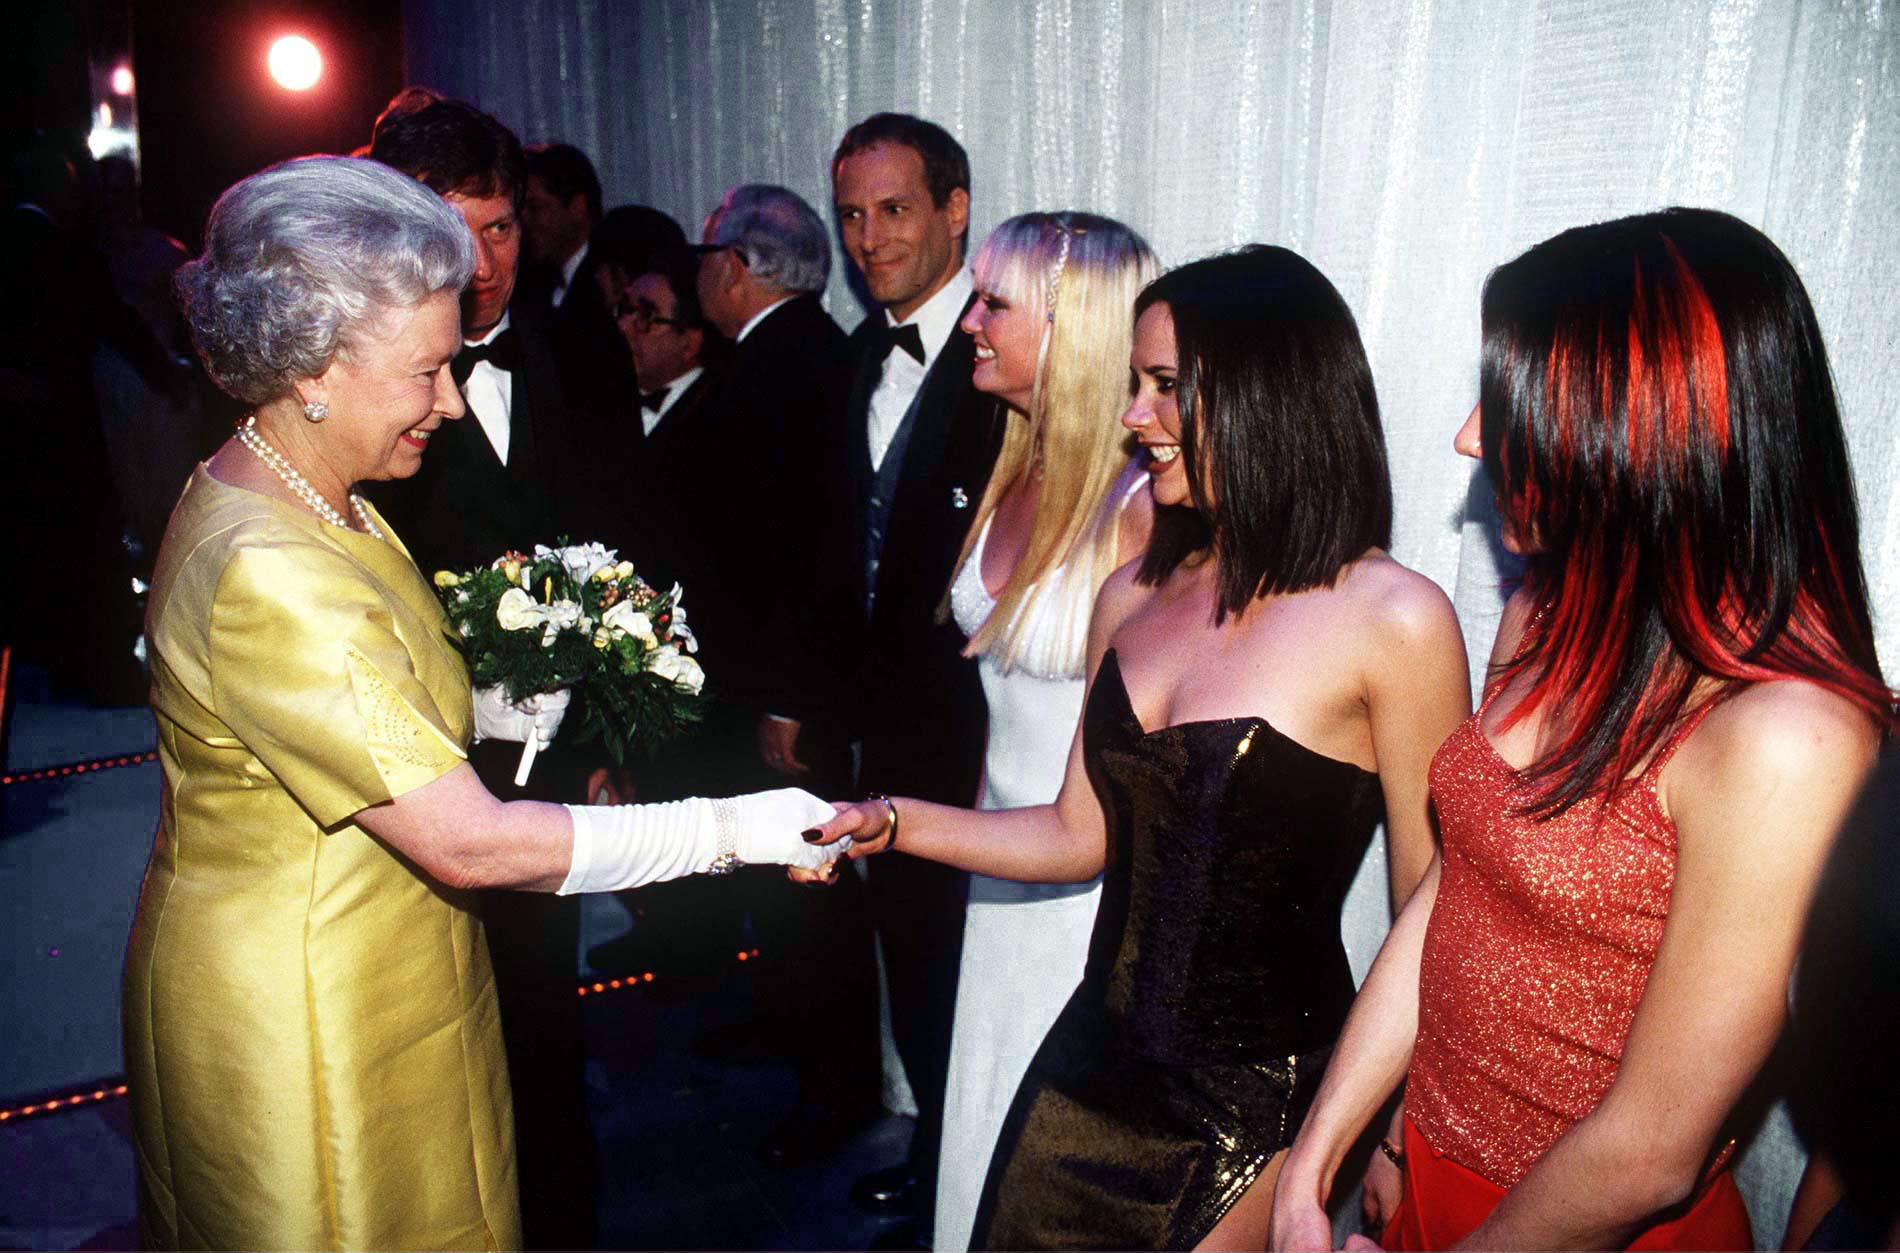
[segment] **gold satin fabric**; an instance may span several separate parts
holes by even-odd
[[[301,510],[217,481],[200,465],[173,515],[159,559],[147,622],[164,789],[160,825],[140,896],[126,963],[123,1017],[139,1173],[142,1231],[149,1248],[512,1249],[520,1243],[512,1116],[486,938],[465,896],[436,884],[349,820],[352,814],[434,780],[464,761],[472,717],[467,676],[431,591],[399,543],[336,528]]]

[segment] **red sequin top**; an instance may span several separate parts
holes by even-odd
[[[1676,830],[1656,797],[1656,777],[1711,706],[1686,719],[1637,778],[1620,788],[1606,809],[1589,800],[1541,823],[1518,812],[1528,797],[1527,784],[1485,739],[1482,707],[1438,749],[1429,776],[1442,836],[1441,878],[1422,953],[1418,1034],[1405,1093],[1406,1112],[1433,1149],[1503,1187],[1512,1187],[1557,1139],[1592,1110],[1611,1085],[1661,938],[1676,871]]]

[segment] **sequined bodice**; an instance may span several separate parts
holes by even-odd
[[[1406,1089],[1406,1111],[1435,1149],[1503,1187],[1512,1186],[1561,1135],[1593,1109],[1615,1078],[1625,1039],[1651,969],[1669,908],[1676,863],[1676,829],[1656,798],[1656,777],[1701,715],[1688,719],[1639,776],[1623,786],[1605,808],[1590,800],[1541,823],[1519,812],[1529,794],[1523,777],[1499,756],[1482,731],[1482,708],[1440,746],[1429,776],[1442,836],[1441,878],[1421,957],[1419,1033]]]
[[[1132,708],[1114,652],[1105,654],[1085,712],[1084,741],[1089,775],[1103,807],[1108,833],[1108,866],[1088,967],[1078,998],[1112,1019],[1127,1048],[1153,1060],[1186,1066],[1280,1058],[1332,1044],[1355,991],[1338,927],[1343,899],[1382,809],[1376,777],[1358,767],[1313,753],[1257,717],[1190,722],[1146,732]]]

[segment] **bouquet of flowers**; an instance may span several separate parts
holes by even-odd
[[[464,653],[476,687],[500,685],[511,701],[584,686],[580,742],[600,735],[617,765],[635,749],[649,753],[702,717],[704,672],[694,657],[698,644],[687,624],[679,585],[662,594],[636,575],[633,565],[598,543],[536,547],[531,557],[511,550],[486,566],[462,572],[439,570],[432,578],[458,648]],[[515,782],[525,783],[536,749],[536,736],[527,738]]]

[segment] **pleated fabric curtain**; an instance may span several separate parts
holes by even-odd
[[[1677,203],[1722,208],[1760,226],[1788,252],[1810,288],[1827,338],[1854,458],[1879,641],[1891,678],[1900,673],[1900,375],[1893,368],[1900,313],[1900,12],[1878,0],[734,0],[404,0],[410,77],[482,104],[531,140],[568,140],[593,155],[611,203],[651,203],[694,231],[730,184],[776,181],[828,207],[828,156],[848,124],[878,109],[916,111],[957,133],[973,161],[973,241],[998,220],[1029,209],[1083,208],[1125,219],[1172,264],[1256,239],[1296,248],[1329,274],[1355,312],[1372,359],[1386,423],[1396,497],[1395,556],[1441,582],[1460,612],[1477,679],[1498,620],[1508,570],[1483,476],[1451,450],[1451,437],[1476,397],[1479,289],[1489,268],[1564,227]],[[1763,1244],[1777,1242],[1800,1152],[1779,1113],[1757,1137],[1742,1169]],[[1347,940],[1362,974],[1386,927],[1382,856],[1374,849],[1348,908]],[[847,329],[862,314],[838,257],[827,303]]]

